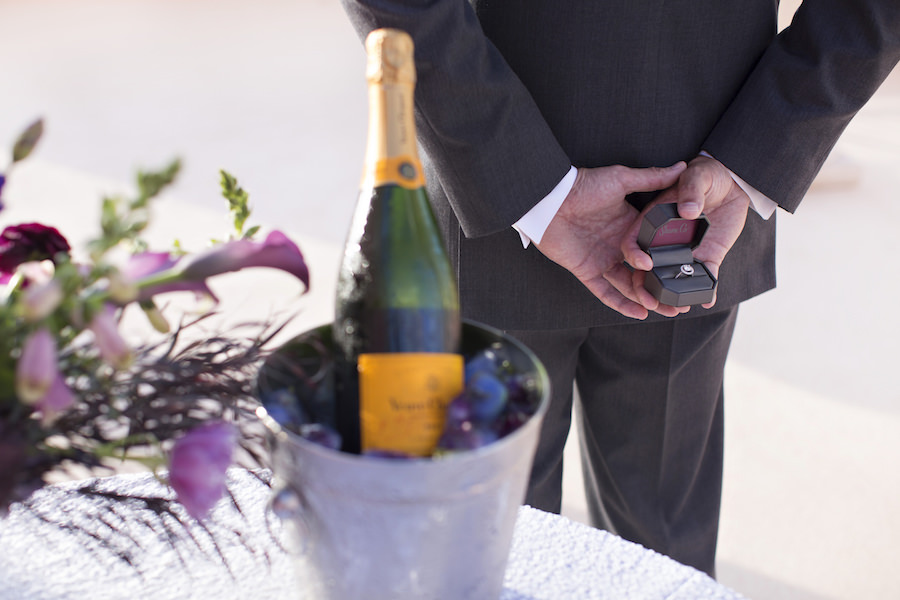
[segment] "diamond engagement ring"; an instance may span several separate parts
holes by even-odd
[[[692,265],[688,264],[684,264],[680,266],[679,272],[675,276],[676,280],[678,278],[691,277],[694,273],[694,269]]]

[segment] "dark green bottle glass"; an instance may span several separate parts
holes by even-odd
[[[457,283],[427,197],[416,143],[413,112],[415,73],[412,39],[403,31],[377,30],[367,37],[369,98],[369,129],[364,172],[358,204],[348,236],[338,276],[333,334],[336,348],[337,422],[345,452],[387,452],[415,456],[430,456],[440,434],[448,402],[463,388],[463,360],[459,354],[460,324]]]

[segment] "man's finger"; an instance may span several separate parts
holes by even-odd
[[[640,169],[624,168],[619,180],[625,195],[636,192],[648,192],[660,190],[672,186],[688,166],[684,161],[680,161],[668,167],[652,167]]]
[[[582,282],[602,303],[625,316],[639,320],[645,320],[649,314],[646,308],[626,297],[610,283],[602,277],[588,282]]]
[[[715,290],[711,302],[702,304],[702,307],[708,309],[713,308],[716,302],[717,296],[717,290]]]
[[[647,273],[644,271],[634,271],[632,274],[632,284],[635,290],[639,292],[643,297],[643,294],[652,299],[655,308],[650,309],[663,316],[672,317],[688,312],[690,306],[680,307],[675,307],[661,303],[652,296],[646,289],[645,284]]]
[[[615,288],[627,298],[649,310],[655,310],[659,303],[645,288],[633,285],[633,272],[623,264],[618,264],[604,274],[604,278]]]

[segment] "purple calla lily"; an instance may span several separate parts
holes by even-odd
[[[184,278],[190,281],[200,282],[210,277],[223,273],[237,271],[250,267],[268,267],[280,269],[297,277],[309,289],[309,271],[302,254],[296,244],[278,230],[271,232],[262,243],[249,240],[238,240],[225,243],[192,257],[187,258],[181,269]]]
[[[167,270],[173,268],[178,261],[179,258],[165,252],[141,252],[130,257],[127,263],[120,271],[123,276],[133,281],[137,281]]]
[[[214,294],[204,281],[189,281],[184,279],[175,267],[180,258],[164,252],[144,252],[132,256],[120,272],[123,277],[137,284],[139,289],[136,301],[145,302],[158,294],[181,291],[188,291],[207,296],[217,300]]]
[[[137,254],[121,273],[136,281],[139,288],[138,301],[143,302],[158,294],[179,291],[189,291],[218,300],[206,283],[207,278],[252,267],[267,267],[280,269],[297,277],[309,289],[309,271],[302,254],[296,244],[279,231],[272,231],[262,243],[244,239],[221,243],[204,252],[184,258],[179,264],[167,254],[151,253]]]
[[[191,516],[197,519],[203,519],[225,492],[226,472],[231,463],[233,451],[237,441],[237,432],[231,424],[223,422],[215,422],[202,425],[189,432],[175,443],[171,454],[169,480],[178,497],[179,501]]]

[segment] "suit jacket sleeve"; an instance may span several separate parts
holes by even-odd
[[[483,32],[473,9],[466,0],[342,0],[343,6],[361,39],[375,28],[394,27],[407,31],[414,38],[417,84],[415,97],[417,133],[422,147],[436,168],[443,188],[466,236],[477,237],[497,232],[510,227],[558,184],[570,167],[571,163],[524,86]]]
[[[765,52],[739,92],[710,134],[703,147],[742,178],[791,213],[796,209],[827,156],[851,119],[869,99],[900,59],[900,3],[896,0],[806,0],[797,11],[790,27],[783,30]]]

